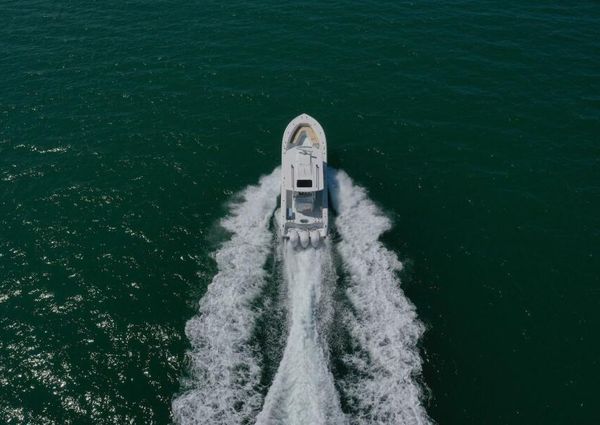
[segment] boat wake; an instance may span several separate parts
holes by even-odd
[[[279,239],[268,229],[279,188],[279,168],[270,175],[262,178],[259,185],[247,187],[222,223],[232,236],[215,254],[218,271],[199,305],[199,313],[186,324],[186,334],[190,341],[188,378],[183,380],[183,391],[172,403],[173,419],[179,424],[227,424],[256,423],[260,425],[287,424],[431,424],[422,403],[423,392],[418,380],[422,362],[416,346],[424,330],[410,301],[403,295],[397,275],[401,265],[395,253],[385,248],[378,238],[391,227],[390,221],[368,197],[365,189],[355,185],[344,171],[329,170],[330,192],[337,217],[334,223],[341,240],[336,244],[328,241],[316,249],[296,250],[288,245],[278,245],[282,279],[277,283],[285,295],[280,302],[287,312],[287,338],[278,368],[271,382],[264,382],[261,353],[250,343],[260,315],[268,315],[268,309],[261,313],[251,306],[263,293],[266,279],[265,264]],[[329,335],[331,329],[349,336],[351,349],[332,359]],[[339,275],[345,277],[345,303],[333,303],[333,293],[339,280],[334,261],[339,256],[342,265]],[[345,372],[337,375],[332,374],[332,360],[342,365]],[[262,317],[261,322],[268,323],[268,318]]]
[[[332,170],[330,174],[330,192],[334,207],[338,213],[336,226],[341,238],[337,247],[350,280],[346,293],[352,307],[342,314],[352,338],[359,348],[356,352],[344,356],[343,360],[349,368],[356,371],[340,382],[344,395],[354,407],[353,424],[427,424],[431,422],[421,402],[422,390],[418,382],[422,361],[416,346],[425,329],[416,316],[415,308],[403,294],[397,274],[402,266],[395,253],[385,248],[378,238],[391,227],[391,222],[368,197],[365,189],[355,185],[345,172]]]
[[[269,229],[269,223],[276,205],[276,200],[280,186],[280,171],[278,167],[269,175],[262,178],[258,186],[249,186],[240,195],[239,200],[230,206],[230,215],[221,222],[222,226],[231,233],[231,237],[215,254],[218,271],[200,302],[198,315],[187,322],[185,331],[192,348],[187,354],[189,365],[188,378],[183,381],[184,392],[172,401],[172,411],[175,422],[183,424],[235,424],[246,423],[254,417],[261,407],[263,397],[258,389],[261,371],[258,360],[249,344],[258,314],[251,307],[251,302],[260,294],[265,282],[264,265],[270,252],[273,236]]]
[[[335,275],[331,268],[331,258],[329,244],[325,243],[318,249],[296,250],[288,243],[284,249],[284,278],[287,284],[289,320],[290,324],[287,342],[279,368],[266,397],[263,410],[258,416],[256,423],[261,425],[274,424],[291,425],[314,424],[341,424],[346,422],[328,365],[328,355],[326,351],[323,337],[325,333],[324,325],[327,321],[327,315],[315,313],[326,311],[330,301],[330,290],[324,285],[334,285]]]

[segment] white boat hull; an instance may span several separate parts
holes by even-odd
[[[295,246],[306,248],[310,245],[316,248],[327,235],[328,231],[327,157],[326,137],[322,127],[315,119],[305,113],[291,120],[283,134],[282,145],[281,221],[281,236]]]

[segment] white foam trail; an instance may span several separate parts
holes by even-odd
[[[190,379],[184,384],[188,389],[173,401],[172,409],[174,421],[181,424],[237,424],[249,421],[261,407],[262,398],[258,388],[260,376],[260,367],[248,344],[255,324],[257,313],[252,310],[250,304],[259,294],[264,285],[265,272],[263,268],[271,248],[272,234],[269,230],[269,222],[275,207],[280,185],[280,172],[278,167],[272,174],[261,178],[259,185],[246,188],[241,194],[239,201],[231,206],[230,215],[221,221],[221,225],[233,235],[215,254],[218,271],[199,304],[199,314],[187,322],[185,330],[193,348],[187,353],[190,365]]]
[[[324,348],[319,324],[322,317],[319,313],[321,303],[331,304],[324,284],[327,279],[327,266],[332,266],[329,244],[317,249],[294,250],[288,244],[284,249],[284,273],[288,286],[288,296],[290,328],[286,346],[276,375],[266,397],[263,409],[257,419],[257,425],[277,424],[288,425],[297,425],[344,424],[346,420],[342,412],[332,375],[328,368],[328,356]]]
[[[424,330],[416,315],[415,308],[403,294],[397,274],[402,266],[395,253],[385,248],[379,240],[380,235],[391,228],[391,222],[368,197],[364,188],[355,185],[345,172],[330,170],[329,179],[333,205],[337,212],[336,227],[342,239],[337,246],[351,281],[347,290],[347,295],[353,307],[352,312],[348,312],[346,324],[352,337],[359,346],[358,353],[345,356],[344,361],[357,372],[353,377],[344,379],[340,384],[343,392],[356,412],[350,421],[354,424],[431,424],[421,401],[423,392],[417,380],[421,372],[421,359],[416,345]]]

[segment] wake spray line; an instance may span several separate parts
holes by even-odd
[[[335,224],[342,239],[337,247],[350,278],[347,294],[353,310],[346,312],[346,322],[352,339],[360,346],[357,353],[345,356],[343,360],[349,368],[358,372],[339,382],[343,394],[353,407],[352,424],[400,424],[407,425],[432,423],[421,402],[422,390],[417,379],[421,372],[422,362],[416,346],[425,329],[418,319],[414,307],[404,295],[396,274],[402,266],[395,253],[385,248],[378,238],[391,227],[391,222],[368,197],[364,188],[354,185],[350,177],[343,171],[329,170],[330,192],[334,206],[338,214]]]
[[[290,326],[287,342],[279,368],[266,397],[263,409],[257,418],[257,425],[305,425],[343,424],[347,423],[342,411],[332,375],[328,367],[328,357],[324,349],[322,322],[327,320],[317,313],[321,303],[331,305],[327,283],[335,284],[335,273],[331,272],[332,268],[330,248],[328,242],[317,249],[294,250],[288,243],[284,247],[284,277],[288,286],[288,306]]]
[[[248,343],[253,331],[257,316],[249,304],[260,294],[265,282],[264,265],[271,249],[272,234],[269,230],[269,222],[276,205],[277,196],[280,188],[280,171],[278,167],[269,175],[262,178],[257,186],[250,186],[243,191],[239,201],[231,206],[229,215],[220,224],[233,235],[215,254],[218,271],[200,302],[198,315],[187,322],[185,331],[192,347],[188,354],[190,378],[184,384],[186,390],[171,403],[174,421],[181,424],[240,424],[252,419],[261,406],[263,399],[257,388],[260,380],[260,367]]]

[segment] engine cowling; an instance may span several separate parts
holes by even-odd
[[[298,244],[299,240],[299,236],[297,231],[295,230],[290,230],[289,233],[289,242],[291,243],[292,247],[296,247]]]
[[[310,241],[313,248],[317,248],[320,244],[321,238],[320,234],[318,230],[314,230],[310,232]]]
[[[309,235],[308,231],[300,231],[299,233],[300,243],[302,247],[303,248],[307,248],[309,244]]]

